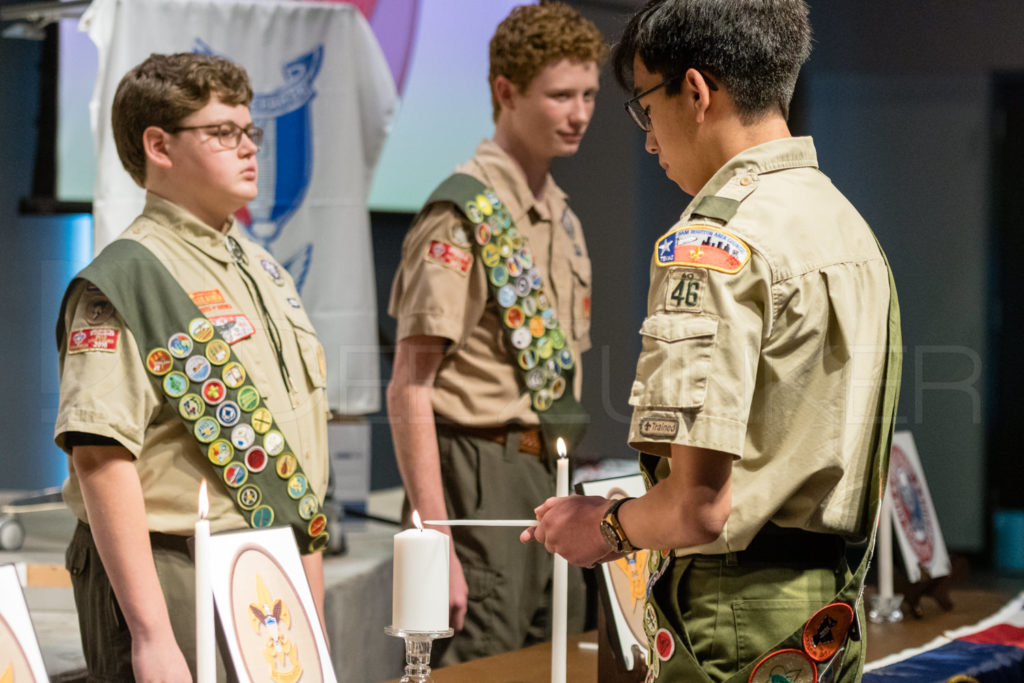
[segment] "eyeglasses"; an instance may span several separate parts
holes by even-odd
[[[245,129],[233,122],[227,122],[190,126],[179,126],[166,131],[173,134],[183,131],[190,130],[203,130],[208,132],[217,139],[222,147],[230,150],[238,148],[244,133],[258,149],[260,147],[263,135],[263,130],[251,123]]]
[[[651,132],[651,122],[649,112],[649,106],[645,107],[640,104],[639,100],[667,85],[682,78],[679,76],[674,76],[664,80],[660,83],[626,101],[624,105],[627,112],[638,126],[646,133]],[[703,72],[699,70],[698,71],[704,78],[710,90],[716,91],[720,88]]]

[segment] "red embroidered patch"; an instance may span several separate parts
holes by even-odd
[[[450,244],[436,240],[432,240],[426,254],[426,258],[439,264],[462,274],[467,273],[469,268],[472,263],[472,256],[470,252]]]
[[[72,331],[68,343],[68,353],[71,354],[91,351],[106,352],[116,352],[119,335],[119,330],[111,328],[98,327],[96,328],[88,328]]]

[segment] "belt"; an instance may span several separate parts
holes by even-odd
[[[540,430],[536,428],[525,428],[515,425],[504,425],[496,427],[471,427],[460,425],[456,425],[448,423],[443,426],[452,432],[486,440],[503,445],[507,443],[512,433],[519,434],[519,452],[540,457],[544,454],[544,442]],[[439,423],[437,427],[441,428],[443,423]]]
[[[717,555],[702,555],[698,557],[722,561],[728,564],[751,567],[762,566],[779,566],[799,568],[838,568],[845,556],[846,544],[843,538],[837,535],[816,533],[800,529],[783,528],[769,522],[754,538],[745,550]]]
[[[162,549],[177,552],[186,555],[191,556],[192,537],[181,535],[150,531],[149,534],[151,547],[155,549]],[[78,525],[93,539],[90,525],[78,519]]]

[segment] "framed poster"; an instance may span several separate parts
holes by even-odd
[[[921,567],[925,568],[932,578],[949,575],[951,564],[912,435],[910,431],[898,431],[893,436],[886,494],[890,499],[893,512],[893,520],[908,579],[912,584],[921,581]]]
[[[326,643],[292,531],[287,526],[274,528],[214,534],[210,537],[212,585],[217,611],[228,645],[233,664],[240,681],[274,681],[281,683],[304,681],[336,682]]]
[[[608,618],[614,632],[610,640],[618,645],[619,659],[629,672],[646,665],[647,638],[643,626],[643,616],[647,585],[649,577],[647,549],[639,549],[623,558],[603,564],[600,569],[604,589],[607,595],[611,613]],[[584,495],[598,495],[613,500],[625,497],[640,497],[646,492],[641,474],[627,476],[583,482],[578,487]]]
[[[0,652],[0,683],[46,683],[48,679],[38,642],[21,586],[15,564],[0,565]]]

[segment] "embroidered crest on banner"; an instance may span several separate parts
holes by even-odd
[[[673,230],[658,240],[655,251],[656,264],[662,267],[677,265],[686,265],[709,269],[731,274],[736,273],[744,267],[750,258],[750,251],[748,246],[738,238],[716,227],[705,225],[688,225]]]

